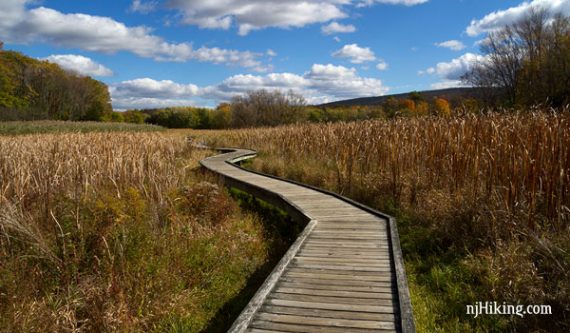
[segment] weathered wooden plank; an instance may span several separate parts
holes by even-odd
[[[342,297],[351,298],[359,298],[382,299],[392,299],[394,296],[393,289],[386,289],[385,292],[358,292],[354,291],[334,290],[328,290],[305,288],[290,288],[281,286],[277,286],[274,291],[279,293],[296,294],[304,295],[323,296]]]
[[[271,330],[265,329],[251,328],[246,331],[249,333],[287,333],[289,332],[281,331]]]
[[[323,257],[338,255],[351,257],[352,256],[355,258],[369,256],[379,256],[383,257],[390,256],[389,248],[377,248],[362,250],[355,250],[351,251],[351,248],[340,249],[330,248],[307,247],[303,247],[299,253],[300,254],[307,253],[316,255],[320,254],[324,255]]]
[[[381,236],[387,239],[386,229],[375,228],[373,229],[353,229],[355,228],[347,229],[334,229],[316,228],[312,234],[315,235],[332,235],[339,236],[337,235],[346,236]]]
[[[388,230],[386,226],[378,223],[373,222],[367,223],[369,222],[358,224],[352,224],[351,222],[347,222],[342,224],[328,224],[324,221],[323,223],[319,222],[318,227],[315,231],[326,231],[330,232],[334,231],[339,232],[355,232],[359,233],[361,232],[365,233],[376,232],[382,232],[386,233]]]
[[[312,253],[319,254],[317,253],[328,254],[343,254],[347,255],[354,254],[355,258],[359,255],[382,256],[389,255],[389,248],[367,248],[359,250],[352,248],[336,248],[323,246],[319,247],[314,244],[305,246],[300,250],[303,252]]]
[[[344,242],[335,244],[331,242],[324,242],[312,241],[308,240],[303,248],[326,249],[333,249],[337,248],[342,249],[352,249],[355,251],[365,250],[384,249],[389,249],[388,245],[375,244],[371,244],[362,242],[358,243],[350,243]]]
[[[323,260],[319,261],[303,260],[296,257],[291,263],[291,267],[298,267],[314,265],[324,266],[328,268],[331,267],[342,267],[342,269],[357,270],[364,270],[359,268],[374,268],[375,272],[379,267],[380,271],[390,271],[391,265],[389,262],[382,262],[370,264],[355,262],[351,262],[350,260],[324,261]]]
[[[383,256],[390,255],[389,249],[385,248],[362,248],[344,247],[336,249],[332,247],[328,246],[318,245],[306,245],[301,249],[301,253],[321,254],[326,255],[349,255],[354,254],[354,258],[358,258],[358,255],[379,256]],[[354,252],[349,251],[354,249]]]
[[[356,219],[364,217],[370,216],[370,214],[362,211],[357,213],[353,213],[351,212],[345,213],[341,212],[337,214],[338,213],[332,212],[313,212],[307,211],[306,213],[311,216],[315,219],[320,220],[328,217],[343,218],[352,218]]]
[[[252,326],[256,328],[270,328],[282,330],[289,332],[310,333],[376,333],[376,332],[381,333],[390,332],[394,330],[374,329],[344,328],[345,327],[320,326],[306,325],[290,324],[270,322],[259,320],[253,322]]]
[[[336,245],[344,247],[361,247],[361,248],[365,247],[374,248],[381,247],[388,248],[389,244],[381,240],[367,240],[351,239],[331,238],[327,238],[313,237],[311,234],[311,237],[307,239],[307,244],[314,244],[318,245],[318,244],[331,246]]]
[[[354,223],[367,222],[388,223],[385,219],[369,214],[368,215],[364,214],[364,215],[354,217],[352,220]],[[333,216],[329,216],[331,217],[322,217],[319,221],[325,223],[323,222],[331,223],[342,222],[346,222],[346,219],[343,217]]]
[[[293,274],[289,275],[289,273],[323,274],[334,275],[339,275],[344,277],[344,279],[348,281],[343,281],[343,283],[347,283],[353,281],[358,281],[359,277],[370,277],[378,279],[376,280],[368,278],[362,281],[391,281],[395,276],[392,271],[386,271],[382,272],[370,271],[342,270],[328,269],[318,268],[296,267],[290,267],[285,274],[285,276],[294,276]],[[332,280],[322,275],[322,279],[327,279]],[[340,277],[335,280],[343,280],[341,277]],[[302,276],[296,276],[299,277],[304,277]]]
[[[340,244],[332,242],[327,242],[311,241],[309,244],[308,240],[304,245],[302,249],[305,250],[321,251],[326,252],[334,251],[341,252],[364,253],[380,253],[384,251],[388,253],[390,249],[387,245],[371,244],[352,244],[346,243]],[[363,247],[365,245],[372,245],[368,246]]]
[[[348,259],[352,258],[357,259],[374,259],[389,260],[391,259],[389,253],[371,255],[348,253],[334,253],[320,252],[302,251],[298,254],[304,257],[315,258],[327,258]]]
[[[357,239],[364,239],[381,240],[383,241],[388,240],[388,235],[386,231],[378,231],[374,230],[368,231],[353,232],[340,229],[334,230],[319,230],[313,233],[311,239],[321,238],[334,239],[350,239],[348,240]]]
[[[283,293],[276,292],[272,292],[268,297],[268,299],[274,299],[295,301],[299,301],[321,303],[343,304],[354,305],[388,306],[394,306],[394,300],[390,299],[381,299],[359,298],[353,298],[337,297],[306,295],[295,295]]]
[[[356,221],[351,218],[346,220],[340,221],[324,221],[319,218],[319,226],[332,228],[336,227],[337,228],[345,228],[350,227],[359,229],[363,227],[380,227],[387,228],[387,224],[382,221]]]
[[[380,242],[388,241],[388,236],[386,233],[374,232],[362,232],[358,233],[350,232],[331,232],[327,232],[320,231],[316,232],[312,232],[311,239],[322,239],[345,240],[361,240],[368,241],[366,240],[377,241],[382,241]]]
[[[349,281],[376,281],[380,282],[385,281],[392,281],[393,277],[392,274],[374,274],[366,275],[361,273],[357,275],[353,274],[352,275],[350,271],[346,271],[347,274],[340,274],[337,270],[333,273],[317,272],[305,272],[295,271],[292,269],[284,274],[289,277],[297,277],[318,279],[339,280]]]
[[[347,263],[352,264],[361,263],[367,265],[375,265],[379,264],[384,265],[390,265],[391,261],[388,259],[384,260],[372,259],[356,259],[358,258],[350,259],[326,258],[317,258],[305,257],[299,254],[293,259],[295,260],[303,262],[331,263],[337,263],[342,264]]]
[[[339,203],[339,204],[329,206],[320,208],[316,207],[307,209],[307,212],[316,214],[323,213],[330,213],[335,215],[333,216],[342,216],[346,215],[350,216],[357,215],[370,215],[370,214],[359,209],[353,206],[347,205],[343,205]]]
[[[376,320],[386,322],[394,322],[396,318],[395,314],[385,313],[378,313],[356,312],[350,311],[330,310],[316,309],[292,307],[266,305],[259,310],[266,313],[284,314],[295,315],[300,315],[312,317],[327,318],[349,319],[362,320]]]
[[[322,290],[345,291],[365,292],[380,293],[394,293],[395,289],[392,283],[387,283],[381,287],[374,287],[369,285],[359,286],[332,284],[322,284],[307,282],[299,282],[301,281],[291,282],[282,281],[277,284],[276,288],[282,287],[283,288],[296,288],[303,289]]]
[[[313,193],[309,193],[293,195],[288,196],[288,198],[292,201],[302,200],[305,201],[319,201],[326,202],[332,200],[337,200],[337,199],[331,196],[322,194],[322,193],[314,191]]]
[[[294,262],[290,264],[290,267],[295,268],[295,267],[302,268],[308,268],[328,270],[340,270],[370,272],[385,272],[390,271],[390,266],[382,266],[378,265],[374,266],[366,266],[364,265],[360,266],[352,265],[330,264],[323,263],[323,264],[308,263],[300,262]]]
[[[389,254],[385,254],[384,256],[379,255],[371,256],[362,255],[358,256],[353,254],[337,254],[317,253],[305,252],[301,252],[300,255],[307,258],[313,258],[317,259],[319,258],[342,259],[367,259],[390,260]]]
[[[285,306],[307,308],[314,309],[333,310],[350,311],[359,312],[382,313],[388,313],[395,314],[396,309],[392,306],[374,305],[357,305],[351,304],[329,303],[324,303],[301,301],[296,301],[277,299],[267,299],[266,305]]]
[[[350,209],[354,209],[354,206],[343,202],[339,202],[338,199],[331,199],[329,200],[298,200],[304,209],[325,209],[329,208]]]
[[[360,328],[365,329],[372,329],[395,330],[395,326],[393,322],[384,322],[376,320],[356,320],[332,318],[323,318],[299,315],[277,314],[261,312],[255,318],[259,320],[280,323],[301,324],[306,325],[332,327]]]
[[[285,275],[280,278],[279,282],[287,283],[285,282],[294,283],[303,283],[319,285],[338,286],[339,288],[344,286],[347,287],[376,287],[381,288],[388,287],[393,287],[394,285],[393,279],[388,278],[382,281],[361,281],[348,278],[348,279],[341,280],[339,279],[333,280],[321,278],[322,279],[316,279],[304,277],[294,276],[293,277]]]
[[[346,233],[357,232],[372,232],[380,234],[387,234],[388,230],[384,227],[378,226],[362,226],[358,227],[350,226],[346,226],[332,227],[318,224],[315,231],[322,232],[337,233],[341,233],[348,232]]]

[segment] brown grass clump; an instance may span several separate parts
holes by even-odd
[[[501,320],[491,319],[490,323],[470,322],[465,316],[465,302],[490,299],[525,304],[551,304],[554,315],[517,320],[518,329],[555,331],[570,329],[569,265],[570,222],[570,114],[566,110],[559,113],[545,112],[454,116],[450,118],[429,117],[338,123],[293,125],[275,128],[222,131],[212,133],[194,132],[214,145],[239,146],[260,150],[260,158],[251,163],[253,168],[328,188],[399,217],[403,245],[412,282],[412,294],[418,290],[433,295],[427,302],[439,302],[439,297],[457,305],[455,311],[447,305],[441,309],[445,314],[430,319],[434,325],[418,325],[433,330],[458,330],[457,322],[467,323],[472,330],[506,329]],[[454,274],[447,275],[449,290],[442,290],[439,277],[446,269]],[[462,276],[467,269],[474,278],[464,278],[470,285],[462,285],[453,276]],[[414,307],[430,306],[423,297],[417,297]]]
[[[227,193],[217,183],[198,182],[194,169],[206,153],[192,150],[182,136],[153,133],[92,133],[88,134],[50,134],[0,138],[0,332],[42,332],[181,331],[196,332],[205,328],[219,309],[240,292],[250,275],[266,262],[269,244],[259,218],[241,212]]]

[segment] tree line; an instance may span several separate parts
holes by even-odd
[[[410,93],[408,98],[387,98],[382,104],[372,105],[336,106],[332,107],[307,105],[306,101],[301,95],[291,92],[256,90],[233,98],[230,103],[222,103],[214,109],[190,107],[174,107],[158,109],[136,110],[131,110],[124,112],[114,112],[113,119],[119,121],[153,124],[171,128],[217,129],[230,128],[268,127],[294,123],[351,121],[384,118],[426,116],[432,115],[445,116],[451,116],[453,107],[462,107],[474,111],[478,109],[478,102],[473,99],[461,99],[449,100],[443,97],[428,98],[417,92]]]
[[[112,113],[111,101],[107,86],[101,82],[86,76],[63,70],[59,65],[31,58],[17,52],[0,49],[0,120],[40,120],[44,119],[81,121],[85,120],[98,121],[111,121]]]

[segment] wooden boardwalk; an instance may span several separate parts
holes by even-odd
[[[242,149],[224,149],[225,153],[200,161],[204,167],[222,176],[227,186],[236,187],[282,208],[295,218],[307,221],[307,226],[276,267],[234,323],[229,332],[275,333],[284,332],[358,332],[362,333],[381,332],[415,332],[411,307],[396,227],[393,218],[329,192],[241,169],[233,163],[256,155],[254,151]]]

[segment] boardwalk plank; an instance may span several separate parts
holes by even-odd
[[[267,321],[279,323],[302,324],[315,326],[355,328],[370,329],[394,330],[395,326],[393,322],[384,322],[376,320],[356,320],[332,318],[323,318],[298,315],[276,314],[261,312],[256,317],[257,320]]]
[[[259,310],[266,313],[297,315],[310,316],[310,317],[331,318],[365,320],[378,320],[386,322],[393,322],[396,318],[394,314],[384,313],[375,313],[357,312],[333,310],[316,309],[292,307],[278,306],[266,305]]]
[[[337,285],[326,283],[328,284],[322,284],[307,282],[296,281],[292,282],[281,281],[276,287],[277,288],[281,287],[284,288],[297,288],[302,289],[321,290],[344,291],[367,292],[378,293],[383,292],[393,293],[394,289],[391,283],[388,283],[381,287],[374,287],[369,285],[361,286]]]
[[[348,328],[343,327],[321,326],[306,325],[278,323],[259,320],[257,320],[252,323],[252,327],[259,328],[269,328],[283,330],[287,332],[312,333],[378,333],[383,333],[392,331],[394,330],[374,329],[370,329]]]
[[[384,292],[372,292],[368,291],[364,292],[351,291],[329,290],[316,289],[306,288],[296,288],[280,287],[276,287],[274,291],[279,293],[296,294],[304,295],[321,296],[330,296],[334,297],[359,298],[382,299],[391,299],[394,297],[392,289],[385,289]]]
[[[396,309],[392,306],[374,305],[357,305],[351,304],[329,303],[323,303],[302,301],[298,300],[296,301],[277,299],[267,299],[266,304],[270,305],[283,306],[297,307],[315,309],[332,310],[349,311],[369,313],[382,313],[395,314]]]
[[[285,275],[283,275],[280,280],[280,282],[285,283],[305,283],[319,285],[338,286],[340,291],[345,287],[363,287],[386,288],[384,287],[392,288],[393,282],[391,278],[388,278],[381,281],[361,281],[350,279],[344,280],[317,279],[302,277],[292,277]]]

